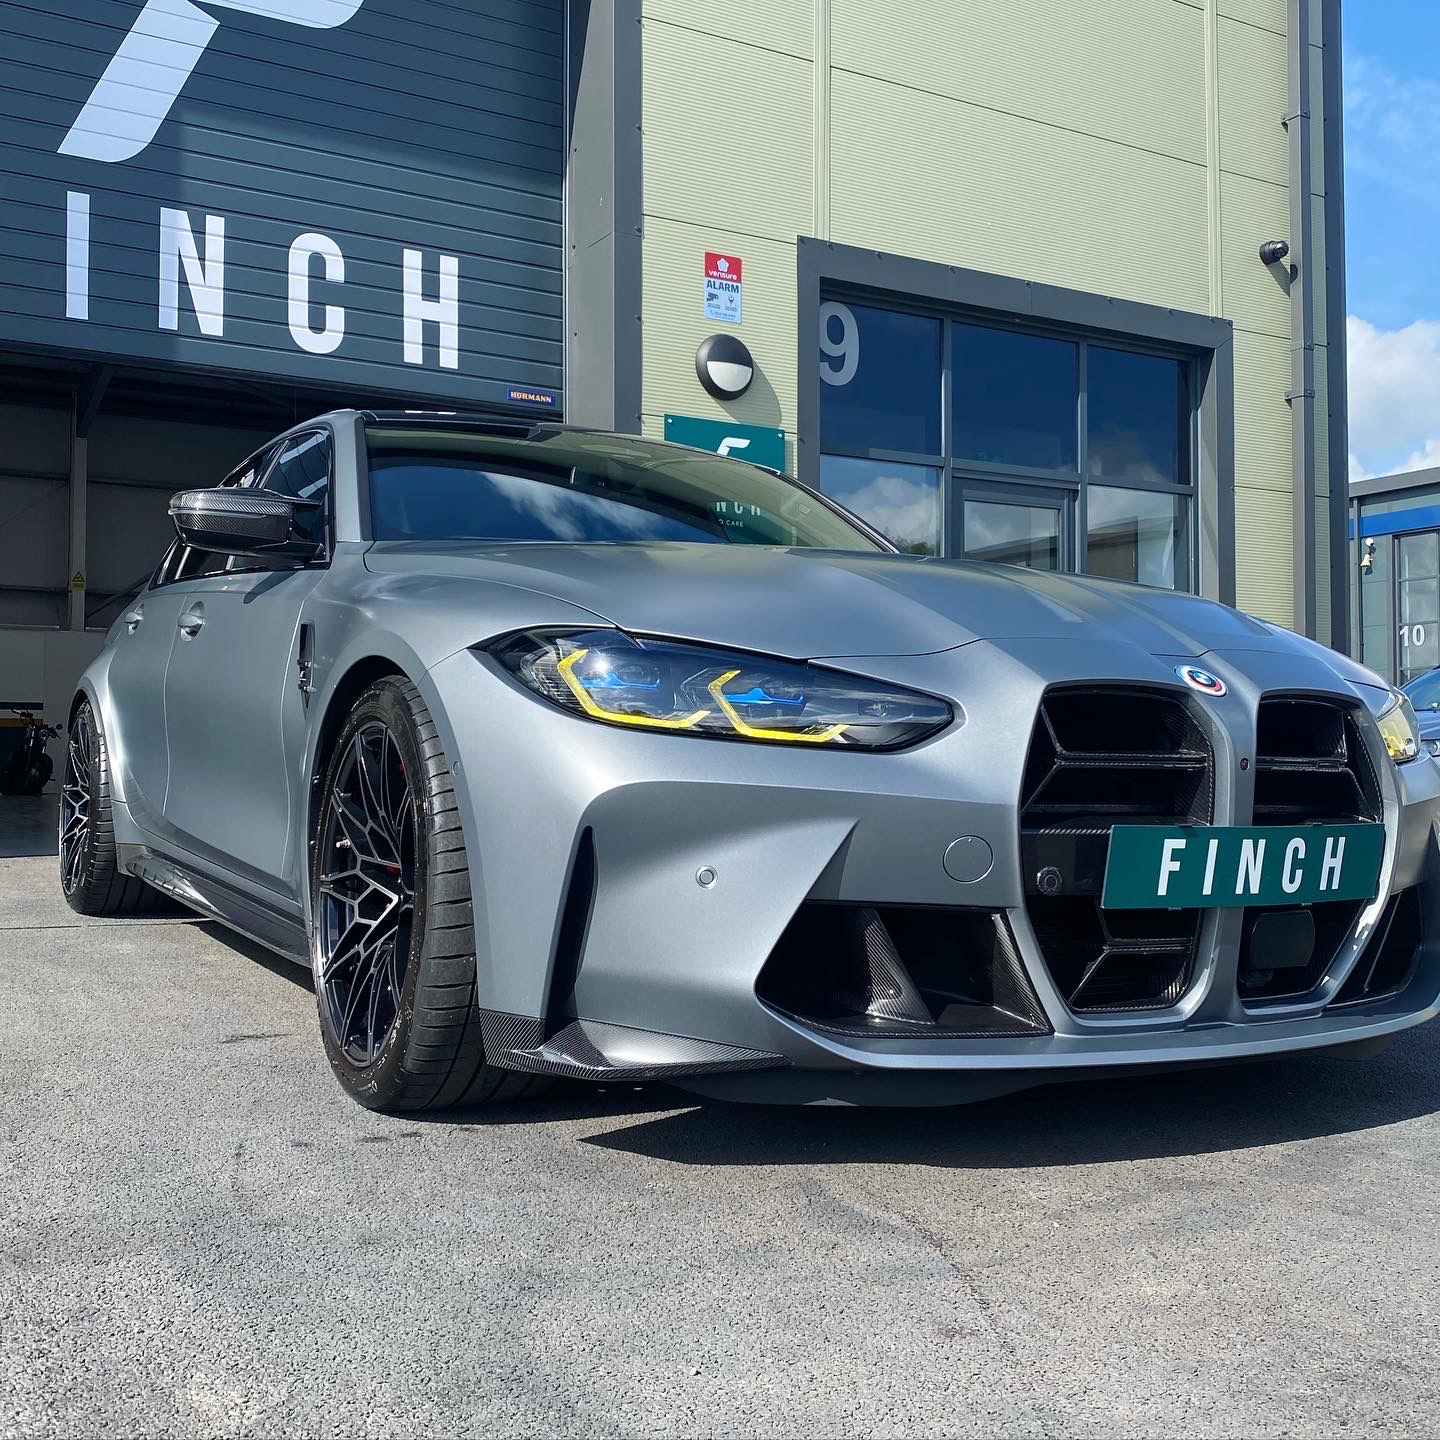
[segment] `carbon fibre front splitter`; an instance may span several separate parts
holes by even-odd
[[[658,1033],[620,1025],[576,1019],[545,1039],[541,1019],[481,1010],[482,1039],[489,1062],[519,1071],[595,1081],[648,1081],[787,1067],[790,1062],[783,1056],[707,1040]]]

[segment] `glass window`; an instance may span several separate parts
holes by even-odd
[[[964,553],[967,558],[1052,571],[1060,569],[1060,510],[1049,506],[968,500],[964,504]]]
[[[1401,581],[1415,577],[1428,577],[1440,574],[1440,532],[1432,531],[1401,536],[1399,541],[1400,577]]]
[[[952,404],[954,427],[953,451],[959,459],[1049,471],[1075,471],[1077,463],[1078,346],[1073,342],[966,324],[953,326]]]
[[[1403,535],[1398,540],[1399,575],[1397,615],[1401,684],[1440,664],[1440,567],[1440,532],[1428,531]]]
[[[1187,588],[1189,582],[1187,558],[1190,549],[1184,532],[1189,500],[1180,495],[1093,485],[1087,489],[1087,573],[1171,589]]]
[[[288,440],[263,482],[263,488],[296,499],[322,501],[320,509],[301,511],[296,517],[294,529],[317,546],[324,544],[326,531],[326,507],[331,479],[332,449],[329,433],[321,431],[294,437]]]
[[[742,461],[645,440],[554,431],[544,440],[508,440],[457,429],[448,431],[373,428],[368,431],[372,525],[376,540],[468,538],[499,541],[628,542],[666,541],[789,546],[875,551],[877,544],[814,494],[783,478]]]
[[[1440,710],[1440,670],[1430,670],[1404,687],[1416,710]]]
[[[1185,395],[1184,367],[1178,360],[1091,345],[1088,349],[1088,470],[1093,476],[1114,479],[1134,479],[1173,484],[1188,483],[1188,401]]]
[[[921,554],[940,553],[940,470],[934,467],[873,461],[848,457],[824,456],[821,462],[821,487],[828,495],[869,523],[902,551]]]
[[[938,456],[941,448],[941,325],[938,319],[831,301],[820,306],[821,437],[824,449],[885,450]]]

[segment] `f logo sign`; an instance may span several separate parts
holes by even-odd
[[[220,23],[190,0],[148,0],[58,149],[60,153],[111,163],[133,158],[150,144]],[[203,0],[208,8],[237,11],[317,29],[335,28],[353,18],[364,0]]]

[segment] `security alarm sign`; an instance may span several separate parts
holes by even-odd
[[[742,261],[740,257],[705,251],[704,260],[705,282],[705,318],[739,325],[743,317]]]

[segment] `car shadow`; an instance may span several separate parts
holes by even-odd
[[[920,1109],[791,1108],[699,1102],[672,1091],[673,1100],[690,1108],[587,1136],[588,1145],[689,1166],[768,1166],[794,1164],[907,1164],[969,1169],[1047,1168],[1202,1155],[1266,1147],[1378,1128],[1440,1112],[1440,1025],[1402,1035],[1386,1053],[1369,1061],[1302,1056],[1156,1075],[1054,1084],[970,1105]],[[613,1114],[600,1103],[595,1119]]]
[[[314,991],[313,974],[308,966],[284,958],[257,942],[230,929],[218,922],[196,918],[196,924],[199,931],[243,957],[313,995]]]
[[[579,1125],[579,1144],[690,1166],[905,1164],[961,1169],[1043,1168],[1202,1155],[1266,1147],[1375,1129],[1440,1112],[1440,1023],[1401,1033],[1386,1052],[1368,1061],[1309,1055],[1088,1081],[1067,1081],[966,1105],[902,1108],[749,1105],[701,1098],[666,1084],[560,1082],[544,1095],[518,1104],[405,1114],[405,1123],[490,1128]],[[314,993],[310,971],[213,922],[201,921],[201,931],[296,987]]]

